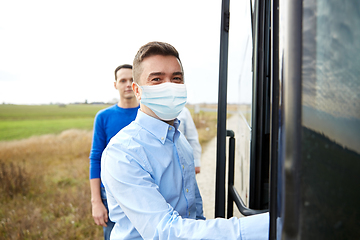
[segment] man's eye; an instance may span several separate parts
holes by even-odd
[[[160,78],[153,78],[152,81],[160,81]]]
[[[182,82],[183,81],[181,77],[174,77],[173,80],[175,82]]]

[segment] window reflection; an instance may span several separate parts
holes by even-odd
[[[358,40],[360,36],[360,1],[316,0],[304,0],[303,5],[303,44],[302,101],[301,164],[301,202],[299,206],[299,218],[304,224],[300,223],[301,239],[357,239],[360,234],[360,230],[356,226],[360,218],[360,210],[358,206],[358,201],[360,194],[354,187],[360,180],[358,170],[360,166],[360,79],[359,56],[360,44]]]
[[[324,1],[305,1],[304,16],[306,15],[304,27],[304,38],[303,59],[304,63],[303,74],[303,125],[319,132],[343,146],[360,153],[360,102],[355,99],[359,99],[360,87],[360,70],[359,66],[360,60],[360,30],[359,26],[360,22],[360,2],[356,1]]]

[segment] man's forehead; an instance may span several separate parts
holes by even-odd
[[[116,76],[119,77],[130,77],[128,76],[132,77],[132,69],[126,68],[121,68],[123,69],[119,69],[116,73]]]
[[[169,69],[170,67],[175,68],[181,68],[181,65],[178,59],[174,56],[170,55],[166,56],[160,55],[153,55],[144,59],[141,64],[143,68],[149,69],[149,68],[154,70],[151,71],[157,71],[159,72],[163,70],[161,69]]]

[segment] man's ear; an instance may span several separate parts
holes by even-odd
[[[141,99],[141,90],[139,86],[134,82],[132,84],[132,88],[135,95],[138,101],[142,100]]]
[[[114,88],[117,89],[116,83],[118,82],[116,81],[114,81]]]

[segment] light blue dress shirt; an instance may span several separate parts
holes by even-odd
[[[183,135],[177,130],[179,123],[176,119],[173,126],[149,116],[139,110],[138,114],[135,120],[113,137],[102,155],[101,177],[106,189],[111,220],[116,223],[111,234],[111,240],[124,239],[253,239],[268,239],[269,214],[263,214],[252,217],[240,218],[203,220],[202,201],[195,177],[194,164],[191,147]]]

